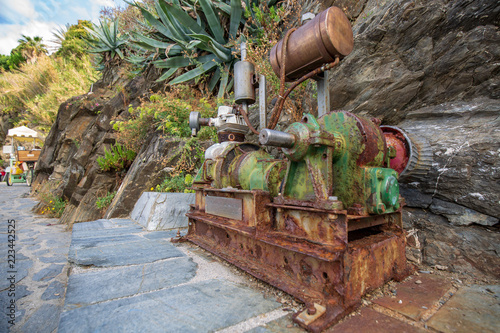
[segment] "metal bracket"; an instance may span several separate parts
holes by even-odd
[[[326,308],[320,304],[314,303],[315,312],[313,314],[309,314],[310,309],[303,310],[300,314],[299,313],[295,319],[296,321],[301,323],[306,326],[313,322],[326,312]]]

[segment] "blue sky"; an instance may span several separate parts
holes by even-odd
[[[121,0],[0,0],[0,53],[5,55],[10,54],[11,49],[18,45],[17,41],[23,34],[31,37],[38,36],[42,37],[44,42],[47,46],[51,46],[50,40],[53,40],[52,31],[69,23],[70,24],[76,24],[78,19],[83,19],[90,20],[96,23],[98,22],[100,7],[107,6],[125,5]]]

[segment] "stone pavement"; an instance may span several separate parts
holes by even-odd
[[[11,332],[216,332],[224,333],[241,332],[265,333],[276,332],[305,332],[291,322],[291,311],[300,308],[289,296],[255,279],[190,243],[172,244],[169,239],[177,235],[175,231],[147,231],[130,219],[109,219],[75,224],[72,233],[65,232],[63,225],[53,225],[58,221],[35,216],[30,210],[36,202],[25,196],[29,189],[20,183],[10,187],[0,182],[1,222],[1,255],[6,259],[9,249],[7,239],[8,219],[16,219],[16,282],[15,286],[16,314],[16,325],[10,328]],[[496,285],[484,286],[463,284],[458,280],[430,270],[414,276],[399,284],[392,282],[368,296],[363,302],[362,308],[326,332],[496,332],[500,326],[500,287]],[[4,258],[1,262],[0,303],[3,313],[8,314],[7,306],[11,300],[8,263]],[[7,332],[9,325],[6,315],[0,321],[0,332]]]
[[[69,278],[64,309],[59,322],[59,332],[192,332],[215,331],[233,326],[257,316],[275,311],[282,315],[281,304],[264,296],[261,292],[245,285],[245,281],[217,261],[210,261],[192,251],[194,247],[188,244],[174,246],[169,240],[177,234],[173,231],[145,231],[132,220],[124,219],[112,219],[74,224],[68,259],[74,265]]]
[[[57,224],[57,219],[50,219],[34,215],[31,210],[37,202],[27,196],[30,189],[26,184],[15,184],[9,187],[2,181],[0,188],[0,304],[1,311],[0,324],[0,332],[7,332],[9,328],[11,332],[54,332],[57,328],[59,317],[63,307],[68,271],[67,255],[72,233],[65,231],[65,226]],[[15,230],[15,242],[8,242],[8,230]],[[9,250],[15,250],[15,264],[9,256]],[[12,313],[8,307],[15,304],[15,311],[12,317],[7,317]],[[15,228],[9,228],[8,220],[15,220],[12,224]],[[13,320],[14,326],[8,323]]]

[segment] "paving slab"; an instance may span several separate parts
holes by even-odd
[[[424,314],[435,304],[440,300],[451,287],[451,283],[441,276],[429,274],[422,274],[418,276],[414,276],[407,281],[397,285],[396,293],[396,297],[386,296],[372,301],[379,305],[400,313],[405,316],[417,321],[421,319]],[[418,280],[422,283],[417,283]]]
[[[58,299],[63,297],[64,296],[66,285],[58,281],[53,281],[47,288],[41,296],[41,299],[44,300]]]
[[[448,333],[467,333],[472,332],[495,333],[500,331],[500,285],[483,286],[475,285],[470,287],[465,287],[457,291],[439,311],[431,317],[427,324],[430,327],[438,331]]]
[[[142,228],[136,224],[130,219],[100,219],[93,221],[89,222],[85,222],[75,223],[73,226],[73,232],[78,232],[86,230],[91,231],[108,229],[113,228],[122,228],[126,227],[139,230],[141,232]]]
[[[112,227],[107,229],[85,230],[73,231],[72,237],[72,241],[78,239],[82,239],[98,237],[117,237],[121,236],[132,235],[142,232],[142,229],[138,229],[133,227],[126,227],[112,228]]]
[[[78,251],[81,249],[98,246],[102,246],[112,244],[124,243],[141,241],[142,237],[133,234],[111,235],[99,235],[97,231],[94,236],[88,236],[83,238],[73,237],[71,245],[71,250]]]
[[[408,324],[400,320],[388,316],[378,312],[370,308],[362,308],[359,314],[350,317],[343,322],[332,327],[324,333],[385,333],[389,332],[414,333],[425,333],[426,330]]]
[[[291,314],[290,314],[269,322],[264,325],[258,326],[252,329],[247,331],[247,333],[301,333],[308,332],[297,325],[297,324],[293,323]]]
[[[47,333],[51,333],[57,329],[58,319],[62,310],[62,306],[51,304],[44,304],[37,309],[19,329],[20,332],[28,332]]]
[[[64,256],[50,256],[46,257],[39,257],[39,260],[44,263],[65,263],[67,262],[67,258]],[[35,254],[38,255],[43,255],[48,253],[48,251],[43,253],[36,252]]]
[[[276,309],[281,304],[263,297],[261,293],[246,287],[222,280],[208,280],[130,297],[87,306],[63,312],[61,316],[58,333],[95,332],[203,332],[219,330],[260,314]]]
[[[182,257],[169,260],[165,260],[148,264],[122,267],[113,269],[102,269],[95,271],[77,274],[72,274],[69,278],[68,287],[66,295],[65,309],[70,309],[104,301],[133,295],[136,294],[170,287],[187,282],[196,275],[197,264],[193,262],[191,258]]]
[[[61,273],[65,265],[61,264],[52,264],[48,267],[44,268],[33,275],[32,281],[47,281],[52,279]]]
[[[148,239],[169,239],[173,238],[177,236],[177,230],[170,230],[166,231],[163,231],[149,232],[145,234],[142,236]],[[180,235],[182,236],[186,234],[186,230],[180,230]]]
[[[11,325],[7,322],[13,317],[9,317],[10,313],[10,309],[8,308],[11,304],[11,300],[15,300],[16,303],[21,299],[32,294],[32,291],[27,290],[27,287],[23,285],[16,285],[15,290],[10,290],[8,289],[0,292],[0,307],[2,310],[2,316],[0,320],[0,332],[7,332]],[[22,313],[17,308],[15,314],[15,322],[17,323],[20,319],[22,317]]]
[[[152,262],[163,259],[179,257],[183,256],[182,252],[169,244],[169,242],[162,240],[150,240],[142,238],[141,240],[114,244],[113,242],[102,245],[89,238],[88,242],[88,246],[82,246],[78,247],[71,245],[68,256],[68,260],[73,263],[80,265],[89,266],[107,267],[138,264]]]
[[[29,269],[31,268],[33,264],[31,260],[19,260],[19,257],[16,253],[15,271],[9,268],[9,262],[4,262],[0,263],[0,272],[2,272],[2,279],[0,279],[0,290],[3,290],[9,287],[11,283],[8,278],[11,274],[15,275],[15,282],[17,283],[22,280],[28,276]],[[14,272],[16,273],[9,273]]]
[[[7,289],[0,293],[0,303],[15,301],[15,323],[13,327],[7,320],[7,307],[1,306],[4,320],[0,320],[0,332],[48,332],[52,333],[56,330],[63,302],[65,283],[67,276],[65,269],[67,262],[66,258],[70,241],[70,233],[65,232],[65,226],[57,225],[57,220],[38,216],[31,212],[31,208],[35,206],[37,202],[31,198],[27,198],[30,188],[22,184],[16,184],[8,188],[4,183],[0,183],[0,204],[3,208],[0,212],[0,221],[15,220],[16,241],[15,246],[16,253],[15,272],[15,295]],[[10,269],[5,261],[0,263],[0,290],[4,289]],[[41,255],[50,253],[51,257],[59,257],[58,263],[46,263],[40,260]],[[0,236],[0,249],[2,256],[7,257],[7,239]],[[2,223],[0,233],[4,236],[7,229],[7,224]],[[58,298],[55,294],[63,287],[63,291]]]

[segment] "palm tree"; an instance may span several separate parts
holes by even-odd
[[[38,57],[48,53],[47,48],[46,50],[46,45],[42,43],[42,38],[38,36],[32,38],[22,34],[22,38],[18,40],[19,45],[17,48],[21,53],[25,57],[29,63],[35,63]]]

